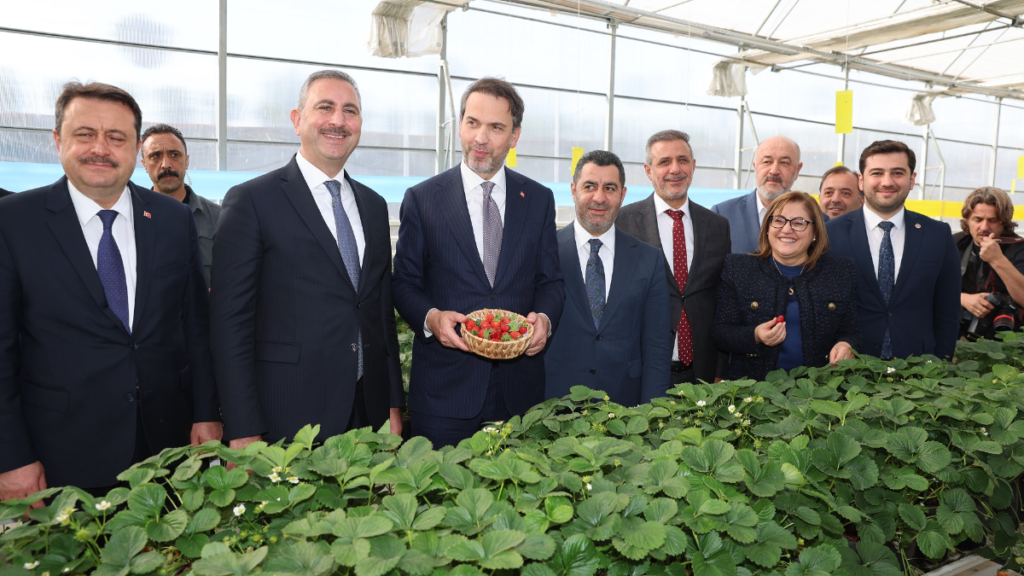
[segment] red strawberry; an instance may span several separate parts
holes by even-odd
[[[781,315],[775,319],[776,323],[781,323],[785,322],[785,317]]]
[[[516,331],[512,331],[507,334],[513,339],[511,340],[516,340],[520,338],[520,333]]]
[[[485,320],[489,322],[490,322],[494,320],[494,315],[492,314],[488,314],[485,316]]]

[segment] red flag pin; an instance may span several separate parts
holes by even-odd
[[[147,211],[144,211],[143,213],[144,217],[149,218],[151,218],[151,214]]]
[[[521,191],[520,194],[522,198],[525,198],[525,193]]]

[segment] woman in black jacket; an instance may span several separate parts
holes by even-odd
[[[769,207],[760,231],[758,252],[751,254],[733,254],[727,256],[719,289],[719,298],[712,335],[718,349],[730,354],[725,379],[751,378],[759,380],[776,368],[790,369],[799,366],[819,366],[853,357],[853,349],[861,344],[857,320],[856,269],[851,259],[827,255],[828,239],[820,209],[812,197],[802,192],[788,192],[777,198]]]

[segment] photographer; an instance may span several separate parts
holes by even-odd
[[[1013,208],[1010,198],[1003,190],[991,186],[975,189],[966,199],[962,211],[961,232],[953,235],[961,258],[962,285],[960,298],[963,311],[961,323],[961,336],[991,338],[998,329],[1015,329],[1020,319],[1018,304],[1024,300],[1024,239],[1014,233]]]

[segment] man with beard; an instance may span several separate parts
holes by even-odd
[[[546,398],[557,398],[569,394],[571,386],[582,385],[606,392],[613,402],[633,406],[665,395],[669,387],[672,335],[669,317],[669,299],[664,260],[659,250],[634,238],[614,226],[626,191],[624,167],[618,157],[607,151],[590,151],[578,160],[571,187],[576,208],[576,221],[558,232],[560,264],[565,286],[566,304],[545,355]]]
[[[844,166],[836,166],[826,171],[822,178],[819,190],[819,203],[823,213],[827,216],[826,220],[836,218],[859,208],[864,204],[864,195],[860,190],[858,174]]]
[[[697,165],[687,133],[676,130],[664,130],[653,135],[647,140],[645,156],[645,171],[655,189],[654,194],[643,200],[623,207],[616,225],[623,231],[663,251],[666,263],[667,283],[670,295],[670,328],[674,336],[671,363],[671,380],[673,384],[699,381],[712,382],[726,365],[726,358],[714,347],[710,335],[716,311],[719,283],[726,255],[730,252],[730,221],[689,200],[688,191]]]
[[[0,501],[23,497],[51,486],[75,485],[101,497],[117,484],[117,474],[165,448],[221,439],[221,428],[208,335],[208,304],[193,219],[182,203],[130,183],[137,156],[142,112],[131,95],[119,88],[101,83],[82,84],[74,82],[66,84],[56,103],[54,140],[65,176],[52,185],[5,198],[0,205],[0,447]]]
[[[362,115],[361,99],[353,77],[336,69],[311,73],[300,89],[298,104],[289,117],[301,142],[299,151],[285,166],[230,189],[225,198],[215,241],[210,305],[212,346],[225,423],[225,437],[233,448],[242,448],[258,440],[272,442],[290,438],[306,424],[320,424],[320,440],[368,425],[375,430],[389,420],[391,433],[401,434],[401,407],[404,403],[395,318],[391,297],[391,243],[386,200],[351,177],[344,168],[361,135]]]
[[[757,184],[755,191],[740,197],[722,202],[712,207],[711,211],[726,217],[730,222],[732,252],[743,254],[755,252],[758,246],[758,237],[764,217],[771,202],[784,193],[789,191],[799,175],[802,165],[800,161],[800,148],[794,141],[783,136],[775,136],[760,143],[755,152],[753,163]]]
[[[189,165],[187,146],[180,131],[172,126],[165,124],[155,124],[142,133],[142,164],[153,183],[153,189],[186,204],[192,212],[195,220],[199,238],[199,244],[203,265],[204,279],[209,287],[213,244],[217,223],[220,213],[221,207],[215,203],[197,195],[190,186],[185,184],[185,178]]]
[[[564,297],[562,276],[559,267],[553,194],[549,189],[503,166],[505,158],[520,136],[524,105],[513,85],[497,78],[483,78],[471,84],[461,98],[459,129],[464,159],[460,165],[409,189],[404,198],[394,266],[394,306],[416,333],[409,397],[413,434],[428,437],[435,446],[454,445],[478,431],[483,422],[504,421],[544,400],[544,362],[540,356],[561,314]],[[526,354],[512,360],[494,361],[470,354],[456,327],[467,320],[465,314],[484,308],[507,310],[525,315],[534,328]]]
[[[941,357],[952,357],[958,334],[960,310],[960,271],[958,254],[948,225],[904,208],[904,204],[915,183],[915,153],[901,141],[884,140],[873,142],[860,155],[860,183],[865,195],[865,206],[826,224],[831,253],[853,259],[858,268],[858,319],[863,337],[863,348],[859,352],[887,359],[932,354]]]

